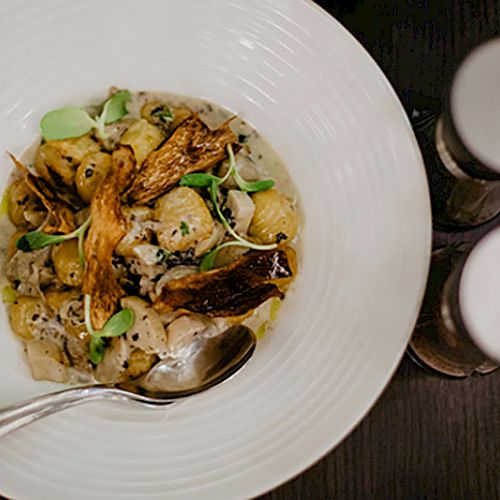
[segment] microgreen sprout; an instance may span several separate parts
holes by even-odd
[[[84,241],[85,233],[91,222],[90,216],[82,225],[72,232],[61,235],[47,234],[41,231],[32,231],[20,237],[16,242],[16,248],[24,252],[29,252],[46,247],[47,246],[61,243],[74,238],[78,238],[78,245],[80,264],[84,267]]]
[[[104,338],[118,337],[124,334],[133,326],[135,319],[134,312],[128,308],[122,310],[115,314],[107,321],[102,329],[97,331],[93,328],[91,320],[91,299],[90,295],[85,295],[85,302],[84,306],[85,312],[85,322],[86,328],[91,336],[89,347],[89,358],[92,363],[96,365],[102,362],[104,357],[106,348]]]
[[[275,184],[274,180],[270,179],[254,181],[246,181],[240,175],[234,153],[231,145],[227,145],[227,149],[229,156],[229,167],[226,173],[222,178],[208,174],[202,173],[192,173],[184,175],[180,182],[180,186],[201,187],[210,187],[214,181],[218,185],[224,184],[230,176],[233,176],[240,190],[247,192],[254,192],[266,190],[272,188]]]
[[[189,234],[190,230],[189,227],[185,221],[181,221],[180,226],[181,234],[183,237]]]
[[[118,92],[108,99],[104,104],[101,114],[95,117],[91,117],[88,112],[80,108],[72,107],[66,107],[54,110],[45,114],[40,123],[40,126],[43,137],[47,140],[60,140],[79,137],[87,133],[94,128],[97,129],[99,136],[104,139],[106,138],[105,125],[116,121],[124,117],[128,112],[125,106],[132,96],[128,90],[123,90]]]

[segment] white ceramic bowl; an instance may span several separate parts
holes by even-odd
[[[40,118],[48,109],[101,96],[110,84],[133,89],[165,90],[208,98],[237,112],[260,130],[285,160],[299,188],[305,213],[304,258],[296,289],[282,310],[277,329],[260,343],[251,363],[233,380],[176,407],[157,411],[120,404],[93,404],[53,416],[0,440],[0,493],[16,498],[87,499],[227,498],[247,497],[264,492],[302,471],[340,442],[370,408],[389,380],[405,348],[417,314],[428,267],[431,229],[428,194],[420,153],[401,106],[383,74],[361,47],[336,21],[309,1],[161,0],[87,0],[83,2],[2,0],[0,7],[0,149],[19,153],[34,140]],[[32,381],[2,308],[0,315],[0,406],[52,389],[52,385]],[[11,165],[4,156],[2,189]]]

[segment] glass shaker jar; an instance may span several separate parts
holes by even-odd
[[[421,314],[415,331],[410,343],[410,353],[415,360],[433,369],[451,376],[462,377],[477,372],[486,374],[500,367],[500,308],[498,303],[500,295],[500,226],[491,231],[473,248],[464,244],[435,251]]]
[[[434,221],[439,225],[463,228],[481,224],[491,219],[500,213],[500,38],[496,38],[477,47],[465,58],[458,68],[453,79],[445,110],[433,128],[426,132],[433,133],[433,137],[427,137],[428,144],[422,145],[427,166],[432,200]],[[432,155],[429,155],[429,145],[432,140]]]

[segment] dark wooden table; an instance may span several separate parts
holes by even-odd
[[[500,370],[486,376],[475,376],[464,379],[452,379],[424,371],[405,356],[391,383],[370,413],[350,436],[324,459],[297,478],[260,498],[265,499],[414,499],[500,499]],[[466,51],[482,40],[500,33],[500,0],[377,0],[339,1],[317,0],[356,36],[378,62],[394,86],[408,113],[414,108],[427,107],[438,110],[453,68]],[[476,230],[456,234],[435,232],[435,244],[475,240],[492,226],[500,223],[498,219]]]

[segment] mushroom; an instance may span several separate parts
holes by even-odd
[[[107,384],[116,383],[121,380],[126,369],[130,352],[128,344],[124,337],[122,336],[113,338],[110,345],[106,350],[103,360],[98,366],[96,370],[96,378],[99,382]]]
[[[68,381],[68,370],[66,364],[66,359],[62,350],[54,343],[49,340],[45,339],[43,340],[32,340],[26,343],[26,351],[32,374],[33,380],[45,380],[63,383]]]
[[[121,304],[123,308],[131,308],[135,316],[135,321],[133,325],[127,333],[127,342],[131,349],[140,349],[149,354],[156,354],[165,351],[167,344],[167,337],[161,320],[157,312],[145,301],[137,297],[131,296],[121,299]]]
[[[262,175],[252,158],[248,155],[241,153],[236,156],[236,160],[240,176],[247,181],[254,181],[262,179]],[[228,189],[233,189],[237,188],[237,184],[233,176],[230,176],[221,186]],[[223,176],[226,174],[229,167],[229,160],[226,160],[222,163],[219,175]]]
[[[50,254],[51,250],[49,246],[45,248],[29,252],[16,251],[5,267],[5,272],[7,277],[11,282],[18,281],[21,283],[18,291],[20,295],[29,295],[34,296],[41,295],[40,286],[51,282],[55,277]]]
[[[252,220],[255,210],[255,206],[250,196],[245,192],[237,190],[229,190],[227,197],[226,206],[231,212],[235,224],[233,229],[240,234],[246,234]]]

